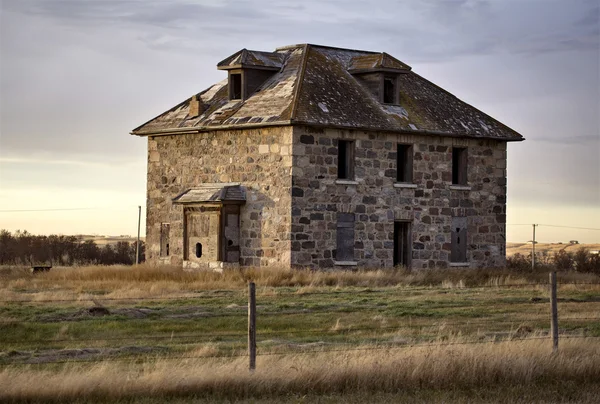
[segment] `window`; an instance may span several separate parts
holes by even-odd
[[[452,184],[461,185],[467,185],[467,149],[465,148],[453,147],[452,152]]]
[[[202,256],[202,244],[200,243],[196,243],[195,250],[196,248],[195,254],[197,258],[201,258]]]
[[[397,175],[396,182],[404,182],[408,183],[412,182],[413,160],[413,149],[412,145],[402,144],[397,144]]]
[[[338,179],[354,180],[354,142],[345,140],[338,140]]]
[[[392,104],[396,103],[396,77],[384,77],[383,99],[383,103]]]
[[[452,217],[451,240],[451,262],[456,263],[463,263],[467,262],[467,217]]]
[[[335,258],[337,262],[354,262],[354,229],[355,215],[352,213],[337,213],[337,246]]]
[[[242,77],[241,73],[237,73],[233,74],[230,74],[229,79],[229,86],[230,100],[242,99]]]
[[[401,265],[406,268],[410,267],[411,250],[410,229],[410,223],[397,221],[398,222],[394,222],[394,248],[393,265],[396,266]]]
[[[162,257],[166,257],[170,255],[169,247],[170,239],[170,224],[168,223],[161,223],[160,242],[160,256]]]

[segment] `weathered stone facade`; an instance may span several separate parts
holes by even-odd
[[[247,204],[241,207],[240,234],[240,264],[252,266],[277,265],[290,266],[291,188],[292,146],[292,127],[275,127],[250,130],[220,131],[148,137],[148,160],[146,254],[149,262],[182,265],[184,249],[184,207],[173,204],[173,198],[190,188],[207,183],[241,183],[247,193]],[[161,257],[160,248],[161,226],[164,222],[170,224],[170,241],[169,254]]]
[[[361,267],[391,267],[393,262],[394,222],[400,220],[410,222],[412,229],[412,268],[447,268],[450,263],[452,217],[467,217],[468,267],[497,267],[505,264],[506,142],[417,135],[296,127],[294,131],[292,195],[292,263],[299,266],[334,267],[336,244],[336,212],[347,212],[356,214],[355,235],[355,261]],[[355,140],[355,181],[341,181],[337,179],[337,139]],[[414,145],[414,187],[396,183],[396,147],[398,143]],[[468,186],[452,186],[452,150],[453,146],[466,147],[468,152]]]

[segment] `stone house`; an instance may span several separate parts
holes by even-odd
[[[146,252],[148,262],[182,265],[186,268],[222,268],[230,266],[271,266],[327,268],[408,266],[413,268],[476,267],[496,267],[505,265],[506,177],[506,142],[524,140],[518,133],[413,72],[409,66],[387,54],[304,44],[279,48],[272,52],[242,50],[218,63],[217,68],[226,72],[228,78],[195,95],[133,130],[132,134],[148,138],[148,154]]]

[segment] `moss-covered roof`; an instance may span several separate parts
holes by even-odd
[[[245,100],[230,100],[226,79],[195,95],[201,103],[199,116],[190,116],[190,103],[191,97],[132,131],[134,135],[145,135],[225,128],[240,128],[270,125],[309,125],[353,129],[386,131],[408,133],[428,133],[461,137],[490,138],[509,141],[524,140],[520,134],[413,72],[409,66],[387,54],[303,44],[280,48],[273,52],[262,52],[242,50],[219,63],[219,69],[238,68],[256,68],[269,67],[274,73]],[[370,71],[397,72],[398,99],[396,104],[384,104],[352,74]]]

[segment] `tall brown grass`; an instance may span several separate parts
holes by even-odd
[[[59,370],[46,370],[34,367],[9,367],[0,371],[0,401],[23,400],[39,400],[61,402],[83,398],[112,400],[143,396],[170,398],[180,396],[195,396],[231,399],[254,397],[275,397],[292,394],[350,394],[360,392],[391,392],[410,389],[474,389],[516,385],[552,387],[563,382],[582,388],[598,387],[600,376],[600,345],[596,339],[564,340],[558,353],[552,354],[549,340],[529,340],[477,345],[445,345],[364,351],[352,351],[280,356],[258,356],[257,371],[249,373],[245,357],[234,360],[210,359],[158,360],[141,364],[108,362],[90,365],[76,364],[68,365]]]
[[[24,294],[32,300],[86,298],[99,294],[108,298],[163,297],[169,295],[184,295],[192,292],[222,290],[243,290],[250,280],[262,288],[289,287],[299,288],[298,293],[308,292],[314,288],[361,287],[412,287],[416,286],[454,288],[478,286],[500,286],[508,284],[545,283],[549,277],[543,272],[525,274],[503,269],[451,270],[437,270],[409,271],[398,269],[382,269],[347,271],[317,271],[306,269],[266,268],[247,268],[219,273],[210,271],[188,272],[176,267],[142,265],[138,266],[99,266],[54,268],[48,273],[32,274],[21,268],[0,268],[0,300],[21,300]],[[559,275],[560,282],[600,282],[600,276],[570,272]]]

